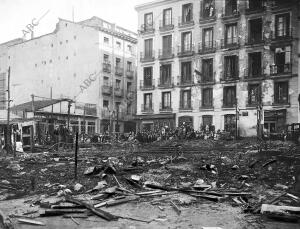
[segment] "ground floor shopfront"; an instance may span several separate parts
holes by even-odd
[[[189,126],[195,130],[207,130],[222,131],[224,130],[233,134],[235,134],[237,125],[238,135],[242,137],[246,137],[257,136],[258,131],[264,130],[269,133],[279,133],[285,130],[287,124],[295,123],[298,122],[298,106],[282,106],[278,107],[272,106],[264,106],[259,111],[257,107],[252,107],[245,109],[230,108],[218,110],[208,110],[197,112],[181,112],[174,114],[157,114],[137,115],[135,120],[137,123],[137,131],[146,130],[150,130],[154,131],[159,130],[164,126],[172,128],[180,126],[184,124]]]

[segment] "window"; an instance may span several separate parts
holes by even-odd
[[[260,76],[262,72],[262,67],[261,69],[262,63],[261,56],[262,56],[261,52],[256,52],[252,53],[249,53],[248,56],[249,72],[249,76],[251,77]]]
[[[109,45],[109,38],[105,37],[104,38],[104,44]]]
[[[181,83],[191,83],[192,79],[192,69],[191,62],[182,62],[181,65]]]
[[[189,22],[193,21],[193,7],[192,3],[188,3],[190,4],[186,4],[182,6],[182,22]]]
[[[147,39],[143,42],[145,42],[144,45],[145,45],[144,48],[145,53],[145,57],[152,58],[153,56],[153,39]]]
[[[119,49],[121,49],[121,42],[117,41],[116,43],[116,47]]]
[[[120,89],[121,87],[121,80],[116,79],[116,89]]]
[[[153,27],[153,13],[148,13],[144,15],[144,21],[146,31],[148,29],[152,29]]]
[[[224,92],[223,93],[223,106],[226,107],[234,107],[234,106],[236,103],[236,86],[228,86],[223,88]]]
[[[95,132],[95,122],[88,122],[88,134],[94,134]]]
[[[258,84],[249,84],[248,87],[248,105],[257,105],[259,103],[260,99],[260,85]]]
[[[202,59],[202,80],[205,82],[212,82],[213,80],[213,58],[209,58],[211,59]]]
[[[152,67],[145,67],[144,70],[144,86],[152,86]]]
[[[230,24],[226,25],[225,30],[225,44],[228,45],[236,44],[238,43],[237,30],[237,25],[235,22],[234,24]]]
[[[79,129],[81,129],[81,133],[86,133],[86,121],[81,121],[80,124],[81,124],[81,128]]]
[[[224,69],[224,80],[229,79],[237,79],[239,75],[238,74],[238,58],[240,58],[236,55],[231,55],[233,56],[225,56],[224,58],[225,62]]]
[[[186,33],[182,33],[182,52],[185,52],[192,51],[192,33],[190,32],[184,32]]]
[[[276,37],[285,37],[290,35],[290,15],[291,14],[288,13],[284,14],[276,15],[275,20],[275,31]]]
[[[103,108],[104,108],[108,109],[109,107],[109,101],[107,100],[103,100]]]
[[[146,93],[148,94],[144,94],[144,109],[147,110],[152,110],[152,93]]]
[[[262,8],[264,5],[265,0],[248,0],[249,8],[249,9],[254,10],[256,10]]]
[[[291,72],[291,47],[289,46],[287,46],[284,48],[279,47],[275,48],[274,59],[274,64],[275,65],[271,66],[271,74],[275,74],[286,73]]]
[[[256,19],[254,19],[249,21],[249,43],[257,43],[262,41],[262,19],[260,18]]]
[[[127,91],[130,92],[132,91],[132,83],[131,82],[127,82]]]
[[[228,114],[224,116],[224,130],[233,134],[235,131],[236,123],[236,119],[234,114]]]
[[[182,92],[181,90],[180,99],[180,108],[183,109],[191,109],[191,90],[183,90]]]
[[[164,9],[163,12],[163,26],[173,25],[172,24],[172,9],[170,8],[168,9]]]
[[[163,109],[170,108],[171,108],[171,92],[162,92],[162,107]]]
[[[171,75],[172,65],[170,64],[163,64],[165,65],[161,65],[160,70],[160,84],[163,85],[167,85],[171,84]]]
[[[109,63],[110,62],[109,59],[109,55],[105,54],[104,55],[103,57],[104,63]]]
[[[213,28],[205,28],[207,29],[203,29],[203,47],[206,48],[212,48],[213,46]]]
[[[203,4],[201,5],[202,7],[202,17],[205,18],[213,17],[215,14],[215,5],[214,0],[203,0]]]
[[[237,0],[225,0],[225,15],[227,16],[232,15],[237,13]]]
[[[132,53],[132,46],[131,45],[127,45],[127,51],[131,53]]]
[[[288,89],[289,91],[288,81],[284,81],[282,82],[275,82],[274,87],[274,102],[278,104],[287,104],[289,102],[288,97]]]
[[[108,77],[104,77],[103,80],[104,87],[105,86],[109,86],[109,78]]]
[[[127,103],[126,111],[127,115],[132,114],[132,104],[131,103]]]
[[[121,59],[120,58],[116,58],[116,68],[120,68],[121,66]]]
[[[130,72],[132,71],[132,62],[128,61],[127,62],[127,71]]]
[[[172,55],[172,35],[166,35],[168,36],[164,36],[162,37],[163,45],[163,56],[167,56]]]
[[[213,89],[211,88],[206,88],[202,89],[202,107],[205,108],[209,108],[213,107]]]

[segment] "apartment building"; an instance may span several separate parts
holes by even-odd
[[[277,132],[283,129],[286,124],[298,121],[298,59],[297,55],[298,43],[296,30],[299,13],[299,1],[263,0],[259,1],[241,0],[161,0],[136,6],[139,24],[138,49],[138,61],[137,119],[140,129],[156,129],[166,125],[172,127],[178,126],[185,122],[197,130],[209,125],[213,125],[217,129],[235,132],[237,127],[240,136],[253,136],[257,134],[258,129],[263,127],[270,132]]]
[[[54,32],[12,44],[8,43],[0,44],[0,50],[3,50],[0,57],[0,76],[3,76],[3,84],[0,88],[2,97],[7,99],[6,90],[8,68],[10,67],[11,89],[12,106],[25,107],[20,105],[31,102],[33,94],[35,102],[41,98],[50,99],[72,99],[70,126],[80,133],[102,133],[106,131],[124,132],[136,129],[131,116],[135,114],[136,60],[136,52],[137,34],[97,17],[93,17],[87,20],[74,22],[60,18]],[[6,110],[6,102],[0,101],[0,109]],[[60,109],[65,115],[69,109]],[[44,117],[48,116],[44,113],[38,115]],[[62,121],[66,122],[67,116]]]

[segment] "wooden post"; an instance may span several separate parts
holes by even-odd
[[[33,125],[34,125],[34,124],[30,126],[30,132],[31,146],[31,153],[34,153],[34,132],[33,134],[34,130]]]
[[[76,132],[75,148],[75,172],[74,170],[75,174],[75,180],[77,180],[77,161],[78,147],[78,132]]]

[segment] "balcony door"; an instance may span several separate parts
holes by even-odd
[[[172,53],[172,35],[166,35],[168,36],[163,36],[162,40],[163,44],[163,56],[170,56]]]

